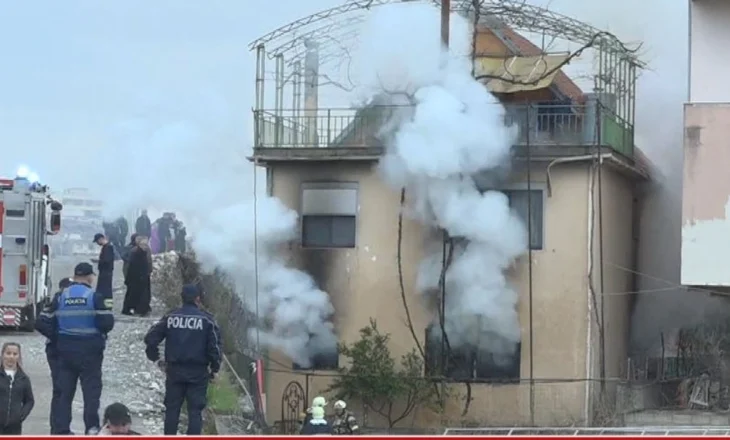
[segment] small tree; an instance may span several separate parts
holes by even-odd
[[[370,325],[360,330],[360,340],[350,345],[342,344],[339,348],[341,354],[349,359],[348,366],[340,369],[340,375],[334,381],[328,391],[334,392],[338,399],[353,399],[362,403],[366,410],[371,410],[385,418],[390,429],[411,414],[420,406],[433,404],[435,395],[433,384],[423,376],[424,362],[420,355],[414,350],[402,356],[399,366],[391,354],[388,344],[390,336],[379,332],[375,320],[371,319]]]

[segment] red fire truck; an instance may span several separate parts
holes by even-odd
[[[0,179],[0,327],[11,327],[26,331],[33,331],[35,319],[52,294],[51,275],[51,258],[48,237],[59,232],[61,223],[60,212],[63,206],[50,197],[48,187],[21,177],[13,179]]]

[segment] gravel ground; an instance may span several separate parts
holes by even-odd
[[[115,327],[109,336],[103,367],[103,388],[101,409],[114,402],[121,402],[127,405],[134,414],[133,426],[142,433],[153,435],[162,433],[162,423],[164,383],[164,375],[146,359],[142,340],[148,329],[163,312],[162,306],[153,299],[153,311],[150,318],[137,318],[120,315],[124,293],[121,270],[121,262],[115,270],[115,290],[114,294],[116,319]],[[31,415],[24,425],[24,433],[41,435],[49,432],[48,424],[51,393],[51,387],[48,366],[45,357],[45,340],[41,335],[6,331],[0,333],[0,343],[12,340],[22,343],[23,366],[31,378],[36,396],[36,405]],[[81,258],[64,258],[55,260],[53,265],[54,285],[63,275],[72,273],[73,265],[84,260]],[[79,386],[74,404],[72,430],[77,433],[83,433],[83,403]]]

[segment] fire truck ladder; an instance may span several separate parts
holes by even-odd
[[[443,435],[447,436],[451,435],[506,436],[603,436],[617,436],[621,435],[632,436],[730,436],[730,426],[723,427],[721,426],[704,428],[695,426],[687,426],[665,427],[659,426],[657,427],[620,427],[598,428],[560,428],[556,427],[550,428],[446,428]]]

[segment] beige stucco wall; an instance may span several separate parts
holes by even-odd
[[[694,103],[685,105],[684,126],[685,124],[682,220],[681,283],[687,285],[730,286],[730,275],[726,262],[730,256],[730,180],[725,177],[730,166],[730,151],[727,147],[727,141],[730,134],[730,103],[708,104]]]
[[[589,374],[586,367],[588,332],[588,197],[589,167],[584,164],[561,164],[551,170],[552,195],[545,199],[545,238],[543,250],[533,252],[533,366],[535,379],[557,379],[551,383],[542,380],[534,386],[535,423],[539,425],[569,425],[585,421],[586,381],[575,380],[598,375],[598,369]],[[295,164],[277,163],[269,167],[269,191],[292,209],[300,210],[301,183],[316,181],[359,182],[358,246],[354,249],[303,250],[296,244],[292,246],[292,263],[308,270],[331,296],[336,310],[336,327],[342,341],[353,341],[371,317],[376,317],[381,330],[391,333],[393,354],[397,356],[413,348],[413,339],[405,325],[405,316],[400,294],[396,259],[399,194],[388,188],[374,171],[374,164],[360,162],[319,164],[309,162]],[[520,293],[519,312],[522,328],[522,384],[495,385],[477,384],[472,386],[472,403],[468,415],[461,419],[465,386],[455,384],[456,397],[447,415],[447,424],[455,426],[464,421],[493,425],[509,426],[530,424],[530,349],[528,259],[526,255],[517,264],[511,275]],[[624,267],[631,267],[631,184],[622,176],[608,170],[603,172],[604,259]],[[289,361],[282,354],[271,353],[266,375],[267,417],[270,423],[281,419],[282,392],[290,381],[297,380],[307,389],[310,398],[326,389],[331,377],[288,372]],[[402,258],[406,293],[416,332],[422,340],[431,316],[421,303],[413,287],[424,239],[423,231],[417,223],[406,220],[403,227]],[[625,362],[628,307],[626,296],[612,295],[606,301],[607,345],[607,374],[615,378]],[[631,273],[604,264],[604,287],[607,292],[630,291]],[[532,169],[532,185],[545,188],[546,176],[544,165]],[[443,424],[439,419],[420,413],[414,423],[423,426],[429,418],[432,424]],[[524,183],[524,176],[517,173],[514,184]],[[595,275],[601,271],[596,249]],[[591,354],[597,366],[598,349]],[[599,341],[594,330],[593,344]]]
[[[690,88],[689,93],[691,102],[730,102],[730,92],[726,85],[727,78],[730,74],[730,63],[726,63],[726,58],[720,54],[730,43],[730,3],[725,0],[693,0],[687,2],[690,10],[689,17],[689,64]]]

